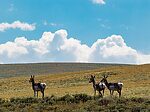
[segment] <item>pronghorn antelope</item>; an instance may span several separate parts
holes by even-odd
[[[46,87],[46,83],[35,83],[34,79],[34,75],[32,76],[31,74],[31,77],[29,81],[30,82],[32,82],[32,88],[34,92],[34,98],[36,95],[36,91],[37,93],[37,98],[38,96],[38,91],[41,91],[43,99],[44,97],[44,91]]]
[[[121,96],[121,92],[123,85],[124,84],[120,82],[116,83],[108,83],[107,78],[107,77],[109,77],[104,75],[102,80],[101,81],[102,83],[103,81],[109,90],[110,91],[110,95],[113,95],[113,92],[116,91],[119,93],[119,98]]]
[[[106,87],[106,85],[102,82],[96,83],[95,80],[95,76],[91,75],[90,80],[89,78],[89,83],[93,83],[94,94],[94,98],[96,94],[96,91],[98,91],[100,96],[103,97],[104,95],[104,91]],[[103,96],[101,92],[101,91],[103,91]]]

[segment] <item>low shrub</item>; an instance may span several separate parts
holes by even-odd
[[[92,97],[86,94],[76,94],[72,96],[75,98],[76,103],[79,103],[80,101],[85,102],[89,100],[92,100]]]
[[[34,112],[39,111],[45,111],[43,112],[54,111],[62,112],[69,111],[88,111],[86,112],[92,111],[113,112],[123,112],[127,111],[132,112],[149,112],[150,110],[150,105],[149,107],[150,101],[150,99],[140,98],[128,98],[120,97],[122,98],[114,97],[110,97],[98,98],[98,96],[95,100],[93,97],[86,94],[77,94],[71,95],[67,94],[61,97],[57,97],[53,95],[49,97],[41,98],[31,98],[33,97],[25,98],[11,98],[10,100],[6,100],[0,99],[0,111],[4,112],[13,111],[30,111]]]
[[[23,103],[38,103],[39,101],[39,99],[31,97],[27,98],[11,98],[10,101],[12,103],[18,104]]]
[[[74,103],[75,101],[74,97],[70,96],[72,95],[67,94],[66,95],[59,98],[58,97],[58,101],[62,101],[68,103]]]
[[[100,106],[106,106],[112,102],[112,100],[105,98],[104,99],[100,99],[98,102]]]
[[[131,98],[131,101],[135,102],[140,103],[144,102],[146,100],[143,98]]]
[[[4,101],[1,97],[0,100],[0,105],[4,103],[5,103],[5,99]]]

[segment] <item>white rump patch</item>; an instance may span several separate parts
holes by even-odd
[[[101,82],[99,84],[100,89],[101,88],[105,88],[106,87],[105,83]]]
[[[41,88],[44,88],[46,87],[46,83],[41,83],[39,84],[43,87]]]
[[[123,83],[119,82],[118,81],[118,85],[123,85]]]
[[[122,88],[123,84],[124,83],[118,82],[119,87]]]

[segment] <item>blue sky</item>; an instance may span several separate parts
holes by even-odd
[[[22,30],[19,28],[8,28],[4,31],[0,31],[0,44],[3,44],[9,41],[14,41],[16,37],[24,37],[30,40],[37,40],[42,37],[43,32],[55,32],[60,29],[66,30],[68,34],[68,37],[72,37],[76,39],[81,41],[82,44],[85,44],[90,47],[99,39],[106,38],[112,35],[121,35],[127,45],[132,48],[139,52],[141,52],[144,54],[150,54],[150,47],[149,43],[150,39],[150,12],[149,14],[150,8],[150,0],[103,0],[99,0],[105,2],[105,4],[99,3],[95,3],[91,0],[31,0],[0,0],[1,4],[0,5],[0,24],[7,23],[11,24],[16,21],[18,21],[30,24],[35,25],[35,29],[27,31]]]

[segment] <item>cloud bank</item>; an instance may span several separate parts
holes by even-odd
[[[139,53],[134,49],[128,46],[127,45],[124,40],[122,36],[118,35],[113,35],[104,39],[99,39],[95,42],[93,44],[90,48],[87,44],[83,44],[78,40],[74,38],[69,38],[66,30],[59,30],[53,33],[51,32],[44,32],[40,39],[38,40],[28,40],[24,37],[17,37],[13,42],[9,42],[2,44],[0,44],[0,63],[14,63],[35,62],[94,62],[99,63],[97,62],[118,63],[126,63],[139,64],[146,63],[150,62],[150,55],[147,55]]]
[[[91,1],[95,4],[105,4],[105,1],[103,0],[93,0]]]
[[[30,31],[35,30],[35,24],[30,24],[18,21],[14,21],[13,23],[0,23],[0,31],[2,32],[8,29],[17,29],[17,28],[24,31]]]

